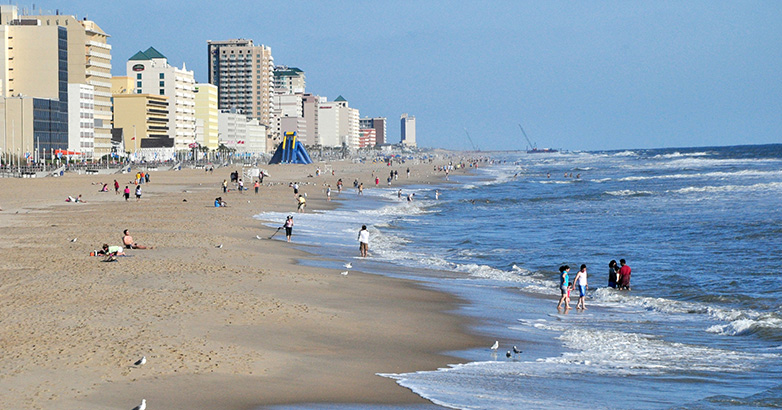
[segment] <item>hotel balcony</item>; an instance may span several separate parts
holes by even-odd
[[[111,70],[112,67],[110,63],[107,63],[93,59],[88,59],[87,62],[87,66],[89,66],[107,69],[107,70]]]
[[[112,46],[110,44],[102,43],[94,41],[87,41],[86,43],[87,45],[96,47],[108,50],[112,50]]]
[[[98,81],[94,79],[89,79],[88,78],[87,83],[96,87],[98,87],[111,88],[111,84],[110,82],[106,82]]]
[[[111,72],[107,72],[96,70],[89,69],[84,73],[88,76],[91,76],[105,78],[109,79],[112,77],[110,73]]]

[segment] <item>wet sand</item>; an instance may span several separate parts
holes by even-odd
[[[371,172],[378,172],[383,187],[390,168],[399,170],[399,180],[393,184],[440,181],[444,174],[433,172],[433,164],[409,165],[359,164],[336,162],[328,164],[264,166],[270,173],[257,196],[248,181],[246,193],[222,193],[221,184],[236,167],[215,169],[214,175],[197,170],[151,172],[151,183],[142,185],[143,199],[126,201],[113,193],[113,179],[127,186],[132,175],[66,175],[60,178],[0,179],[0,295],[0,409],[131,409],[145,397],[149,409],[249,409],[264,405],[320,402],[414,404],[424,400],[376,373],[394,373],[434,369],[460,360],[439,353],[486,343],[467,333],[465,319],[449,314],[460,302],[451,296],[425,289],[413,282],[353,272],[347,277],[335,271],[298,265],[297,260],[313,257],[284,242],[267,238],[275,232],[251,217],[263,211],[295,212],[296,205],[289,181],[300,181],[307,196],[307,211],[332,207],[356,194],[336,195],[336,180],[341,177],[348,188],[356,177],[372,190]],[[150,250],[130,250],[115,263],[88,254],[103,243],[120,246],[123,229],[128,229],[137,243],[156,247]],[[64,203],[66,197],[82,194],[86,203]],[[332,186],[334,201],[326,202],[324,183]],[[229,202],[227,208],[213,208],[217,195]],[[111,192],[100,194],[98,182],[110,182]],[[336,173],[314,177],[316,167]],[[131,365],[143,355],[149,361],[142,367]],[[413,172],[409,180],[404,173],[408,166]]]

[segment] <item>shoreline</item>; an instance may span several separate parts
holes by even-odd
[[[154,172],[140,202],[120,200],[113,192],[85,194],[86,204],[57,204],[67,195],[98,186],[88,184],[108,176],[69,176],[40,180],[0,180],[3,192],[32,192],[26,196],[1,198],[0,227],[10,246],[2,248],[7,265],[2,269],[7,297],[0,305],[0,336],[8,348],[0,379],[0,397],[15,397],[13,403],[0,399],[3,408],[123,408],[136,406],[142,397],[164,408],[253,408],[283,404],[320,403],[425,404],[430,402],[378,374],[435,369],[461,360],[440,353],[475,346],[478,338],[467,330],[469,319],[452,313],[462,301],[414,282],[355,272],[348,282],[335,271],[304,266],[296,260],[317,257],[280,241],[256,240],[255,236],[267,237],[272,233],[251,217],[261,211],[294,211],[288,180],[315,182],[302,187],[308,194],[308,210],[338,207],[325,201],[320,181],[341,176],[346,185],[374,169],[389,170],[384,164],[331,163],[338,175],[309,179],[304,174],[318,166],[272,166],[261,192],[228,193],[229,208],[212,208],[212,199],[223,194],[218,185],[224,178],[197,170]],[[141,244],[156,246],[151,250],[133,250],[117,263],[104,263],[85,255],[101,243],[118,239],[126,227]],[[397,182],[416,183],[433,179],[431,163],[409,167],[423,177]],[[139,369],[128,366],[146,352],[149,362]],[[227,175],[231,168],[220,168],[217,173]],[[392,167],[402,171],[408,164]]]

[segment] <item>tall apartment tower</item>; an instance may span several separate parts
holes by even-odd
[[[305,124],[305,130],[306,139],[304,140],[304,144],[309,145],[314,145],[321,144],[318,132],[318,115],[319,111],[318,108],[321,100],[320,96],[309,94],[304,94],[302,97],[303,113]]]
[[[386,143],[386,123],[387,119],[384,117],[377,117],[373,118],[364,118],[360,119],[360,129],[375,129],[375,145],[381,146]]]
[[[416,131],[415,118],[414,116],[410,116],[406,113],[401,115],[401,143],[404,145],[414,147],[416,146]]]
[[[151,46],[146,51],[138,52],[127,61],[127,74],[134,82],[134,93],[160,95],[169,97],[169,111],[168,132],[170,137],[174,139],[174,150],[188,149],[189,145],[196,142],[196,132],[195,85],[194,74],[192,70],[187,70],[185,64],[181,69],[170,65],[166,57]]]
[[[208,82],[216,86],[218,90],[218,105],[220,110],[228,110],[233,109],[242,111],[250,118],[256,118],[263,124],[273,128],[274,122],[273,118],[274,106],[273,98],[274,92],[274,61],[272,55],[271,48],[264,45],[255,46],[251,40],[243,39],[233,39],[224,41],[208,41]]]
[[[19,16],[16,6],[2,5],[0,9],[0,26],[6,27],[5,47],[4,69],[17,69],[13,76],[3,75],[2,94],[6,96],[22,94],[26,96],[52,98],[50,93],[42,92],[43,88],[52,87],[53,83],[41,79],[52,74],[67,84],[83,84],[91,87],[80,87],[85,92],[73,93],[58,91],[56,99],[65,104],[88,104],[92,112],[88,113],[61,108],[50,103],[48,110],[57,114],[50,118],[56,118],[58,122],[76,122],[84,124],[73,132],[79,132],[80,143],[70,146],[90,156],[99,157],[111,152],[111,47],[107,42],[109,36],[94,22],[86,19],[81,20],[69,15],[35,15]],[[63,55],[49,56],[51,49],[46,49],[43,45],[51,35],[47,33],[47,29],[63,30],[59,40]],[[47,62],[52,59],[64,59],[66,66],[63,70],[47,68]],[[27,31],[19,36],[7,36],[12,27],[28,27]],[[45,140],[43,136],[46,131],[40,130],[38,134],[38,141]],[[88,102],[75,100],[86,100],[82,95],[92,94]],[[8,84],[8,78],[13,78],[13,87]],[[23,67],[25,61],[31,62],[29,67]],[[85,122],[93,122],[91,127]],[[40,117],[36,117],[40,126]],[[24,76],[31,76],[26,81]],[[50,128],[49,135],[53,132]]]

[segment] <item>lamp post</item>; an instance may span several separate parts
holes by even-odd
[[[133,129],[134,152],[134,160],[137,161],[138,161],[138,151],[137,144],[138,146],[136,131],[136,125],[132,125]]]

